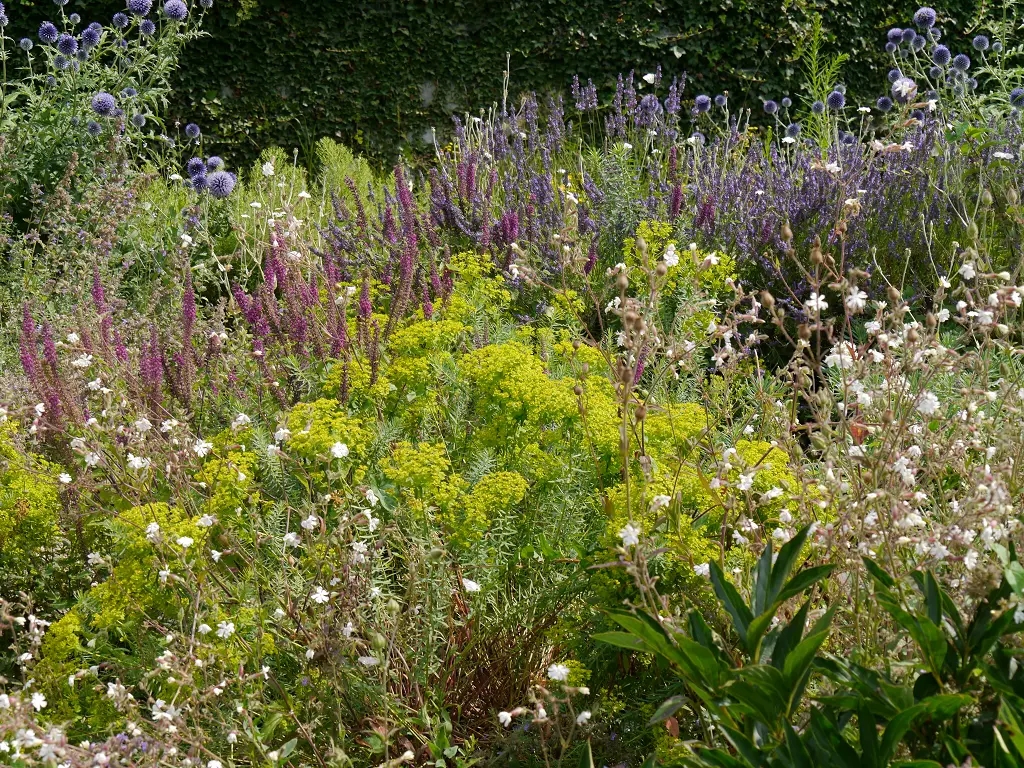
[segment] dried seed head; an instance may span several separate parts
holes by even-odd
[[[645,419],[646,415],[646,406],[642,404],[635,409],[635,418],[637,422],[641,422]]]
[[[784,242],[789,243],[793,240],[794,235],[792,230],[788,222],[783,224],[781,231],[781,237]]]
[[[893,286],[889,286],[887,290],[887,294],[890,302],[894,305],[899,304],[902,298],[900,291]]]

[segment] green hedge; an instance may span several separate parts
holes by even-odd
[[[452,116],[500,100],[506,52],[511,55],[511,97],[525,90],[567,92],[573,73],[595,80],[606,100],[612,95],[616,73],[634,70],[640,75],[660,64],[667,75],[690,73],[686,94],[730,92],[733,104],[760,108],[760,99],[799,94],[801,77],[793,53],[808,31],[811,14],[822,13],[831,51],[851,54],[843,73],[853,101],[875,98],[886,86],[887,57],[882,48],[888,27],[907,24],[918,2],[867,0],[714,0],[589,0],[583,3],[548,0],[241,0],[218,0],[205,26],[210,35],[190,48],[178,76],[171,114],[178,119],[199,121],[218,152],[238,163],[248,161],[269,144],[298,149],[307,157],[314,140],[327,134],[382,162],[392,162],[400,151],[423,152],[430,127],[448,131]],[[981,0],[960,0],[938,9],[945,36],[961,41]],[[8,3],[15,24],[27,15],[34,21],[56,10],[45,0],[16,0]],[[72,0],[66,11],[78,10],[86,23],[101,11],[104,22],[121,3],[92,0]]]

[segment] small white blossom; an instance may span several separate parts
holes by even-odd
[[[463,578],[462,581],[464,587],[467,592],[473,593],[481,591],[481,587],[479,583],[467,578]]]
[[[311,598],[315,603],[324,604],[328,602],[329,598],[329,594],[322,586],[318,586],[312,593]]]
[[[639,543],[639,538],[641,531],[631,523],[620,530],[618,534],[622,541],[622,545],[627,548],[635,546]]]
[[[228,639],[235,633],[235,626],[233,622],[227,621],[223,621],[218,624],[217,636],[223,639]]]
[[[349,448],[345,443],[337,442],[331,446],[331,453],[334,458],[346,458],[349,454]]]
[[[570,673],[570,669],[566,664],[556,663],[549,666],[547,670],[547,676],[551,681],[564,682],[567,680]]]

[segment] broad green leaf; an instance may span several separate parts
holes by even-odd
[[[655,652],[643,640],[627,632],[609,631],[610,632],[598,633],[592,636],[594,640],[629,650],[651,653]]]
[[[720,567],[715,561],[709,563],[711,580],[715,592],[725,609],[731,616],[735,630],[739,636],[741,643],[745,644],[750,623],[753,619],[753,615],[733,585],[727,580]]]
[[[772,542],[770,537],[758,561],[755,578],[754,601],[751,612],[756,616],[763,613],[770,603],[769,592],[771,586],[772,568]]]
[[[785,586],[776,598],[777,602],[783,602],[807,590],[818,581],[828,576],[835,569],[835,565],[830,564],[807,568],[795,575]]]
[[[973,698],[967,695],[945,694],[932,697],[901,712],[889,721],[884,731],[879,751],[879,760],[882,765],[891,760],[904,736],[918,718],[927,717],[940,721],[948,719],[957,713],[961,708],[973,703]]]
[[[675,714],[687,701],[687,697],[681,695],[677,695],[671,697],[661,704],[649,721],[647,725],[652,726],[664,721]]]
[[[593,758],[590,741],[588,740],[585,744],[580,760],[578,764],[579,768],[594,768]]]
[[[763,612],[768,606],[782,599],[780,596],[801,552],[810,530],[810,526],[805,526],[794,535],[780,550],[771,571],[771,582],[764,605],[757,612]]]
[[[788,656],[784,665],[783,672],[789,687],[787,706],[787,713],[793,715],[797,711],[813,662],[818,651],[828,636],[828,630],[810,635],[799,643]]]
[[[896,584],[895,580],[885,571],[872,560],[868,558],[864,557],[862,561],[872,579],[880,586],[887,590],[891,590]]]

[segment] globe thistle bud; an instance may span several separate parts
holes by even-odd
[[[993,42],[991,47],[992,51],[998,53],[1003,50],[1003,44],[999,41]]]
[[[719,94],[714,97],[714,104],[720,108],[724,108],[727,106],[728,100],[726,96],[722,94]]]
[[[811,108],[812,113],[822,115],[825,111],[825,103],[819,100],[812,103]]]
[[[224,164],[223,160],[218,156],[212,156],[207,159],[207,167],[211,170],[216,170],[223,166]]]
[[[944,66],[950,63],[951,57],[951,53],[948,47],[941,45],[937,45],[932,52],[932,59],[937,65]]]
[[[965,54],[961,53],[954,57],[952,63],[952,67],[959,72],[965,72],[971,67],[971,59]]]
[[[207,9],[211,8],[213,5],[213,0],[199,0],[199,3],[202,8]]]
[[[801,125],[798,123],[791,123],[786,127],[785,132],[786,137],[795,139],[799,136],[801,129]]]
[[[911,43],[911,46],[914,51],[920,51],[924,49],[927,43],[927,39],[921,35],[917,35]]]
[[[120,12],[113,15],[112,22],[115,27],[119,29],[126,29],[130,23],[129,17],[125,14]]]
[[[151,19],[144,19],[140,24],[139,29],[141,34],[148,37],[156,33],[156,25]]]
[[[78,25],[81,21],[81,16],[77,13],[71,13],[68,18],[69,22],[73,25]]]
[[[892,43],[897,44],[902,41],[903,31],[901,28],[891,28],[887,34],[887,40]]]
[[[942,32],[938,27],[934,27],[927,30],[926,35],[929,41],[935,43],[942,39]]]
[[[144,127],[146,123],[146,117],[141,113],[137,113],[132,116],[131,122],[133,126],[140,129]]]
[[[194,123],[188,123],[185,128],[185,133],[188,138],[194,140],[199,138],[201,134],[201,131],[198,125]]]
[[[896,43],[891,42],[887,42],[885,46],[886,52],[890,54],[895,54],[898,47]]]
[[[102,134],[102,126],[97,122],[93,120],[89,120],[86,126],[86,131],[90,136],[97,137]]]
[[[890,83],[894,82],[903,76],[901,70],[897,68],[892,68],[887,74],[887,78]]]
[[[845,95],[837,90],[833,90],[826,98],[826,104],[829,109],[833,111],[841,111],[845,105]]]
[[[902,42],[907,43],[911,43],[918,33],[912,29],[908,28],[903,30],[902,38]]]
[[[788,97],[784,97],[781,101],[782,107],[785,109],[789,109],[792,105],[792,100]]]
[[[27,38],[22,38],[19,42],[19,46],[23,51],[27,52],[31,51],[33,47],[33,43],[31,39],[26,37]]]
[[[971,42],[974,49],[980,52],[986,51],[990,46],[990,42],[988,37],[984,35],[976,35]]]
[[[1024,88],[1020,87],[1016,87],[1010,92],[1009,99],[1010,105],[1016,109],[1024,108]]]
[[[936,66],[932,66],[928,72],[930,78],[934,80],[941,80],[943,73],[941,67]]]
[[[110,94],[106,92],[101,92],[92,97],[91,106],[94,112],[101,116],[111,116],[117,107],[116,99]]]
[[[766,114],[773,115],[778,112],[778,105],[775,101],[771,100],[766,100],[763,105],[763,108]]]

